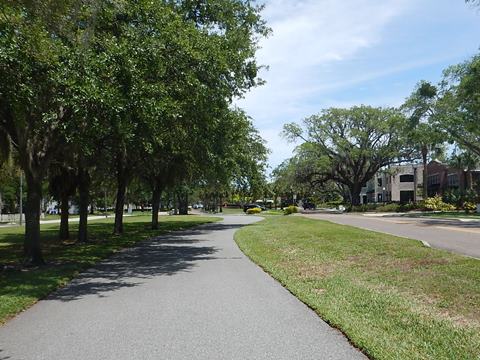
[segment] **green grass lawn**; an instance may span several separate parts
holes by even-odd
[[[242,208],[223,208],[221,213],[216,213],[219,215],[236,215],[245,214],[245,213]],[[276,209],[268,209],[257,215],[283,215],[283,211],[279,209],[275,210]]]
[[[466,218],[479,219],[480,221],[480,213],[467,213],[463,211],[455,211],[451,212],[445,212],[427,213],[411,214],[406,216],[413,216],[418,217],[416,216],[424,217],[445,218]]]
[[[279,209],[266,209],[268,210],[264,211],[258,215],[269,215],[267,216],[276,215],[284,215],[284,214],[283,210]]]
[[[222,212],[217,214],[224,215],[229,215],[244,214],[243,209],[241,208],[222,208]]]
[[[241,229],[236,234],[236,240],[241,249],[253,260],[279,281],[295,295],[313,309],[326,321],[346,334],[352,343],[373,359],[480,359],[480,261],[439,250],[423,247],[420,242],[333,223],[294,216],[271,217]]]
[[[6,269],[0,272],[0,324],[4,323],[9,318],[33,304],[39,299],[44,297],[57,288],[65,284],[81,270],[89,267],[106,257],[123,248],[132,246],[139,241],[144,240],[171,231],[188,228],[201,224],[220,220],[219,218],[195,216],[162,216],[159,223],[160,229],[156,231],[150,229],[150,216],[144,216],[124,217],[124,226],[125,234],[121,236],[112,235],[113,218],[90,221],[89,226],[90,243],[86,244],[64,244],[58,240],[58,224],[41,225],[43,249],[47,265],[42,267],[25,269],[20,266],[22,256],[23,236],[23,227],[14,227],[0,228],[0,264],[6,265]],[[71,224],[72,236],[77,228],[77,224]]]

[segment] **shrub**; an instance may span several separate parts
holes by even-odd
[[[425,201],[423,200],[416,202],[416,210],[420,210],[424,211],[428,209],[426,207],[425,205]]]
[[[330,201],[326,202],[327,207],[337,207],[344,204],[344,203],[343,199],[338,199],[340,200]]]
[[[451,189],[444,192],[442,199],[445,203],[451,204],[456,206],[460,206],[463,202],[464,197],[464,193],[458,189]]]
[[[350,212],[361,212],[374,211],[378,208],[377,204],[373,203],[367,203],[369,204],[364,204],[352,206],[349,209]]]
[[[293,205],[289,206],[284,209],[284,213],[285,215],[289,215],[295,213],[299,212],[298,211],[298,207],[297,207]]]
[[[418,210],[423,208],[423,204],[419,203],[418,204],[412,203],[407,203],[405,204],[401,204],[399,208],[399,211],[402,212],[406,212],[414,210]]]
[[[397,212],[401,211],[401,205],[392,203],[393,204],[388,204],[381,206],[380,205],[377,209],[377,211],[382,212]]]
[[[247,209],[246,213],[249,214],[258,214],[262,212],[261,208],[254,207],[254,208]]]
[[[451,211],[456,209],[457,208],[453,205],[443,202],[442,197],[438,195],[436,195],[436,196],[425,199],[424,204],[425,204],[425,208],[429,210],[440,211]]]
[[[367,206],[364,204],[360,205],[355,205],[350,207],[348,211],[351,212],[366,212],[367,210]]]
[[[475,212],[477,207],[476,203],[466,201],[463,205],[463,209],[468,213],[473,212]]]
[[[477,203],[478,199],[478,195],[475,190],[470,189],[465,191],[456,189],[452,189],[445,192],[443,196],[443,201],[457,206],[458,208],[462,207],[465,202]]]

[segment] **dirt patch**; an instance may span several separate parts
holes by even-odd
[[[311,279],[319,279],[324,278],[332,274],[335,270],[335,266],[331,264],[322,264],[296,263],[295,267],[297,268],[297,275],[302,278]]]

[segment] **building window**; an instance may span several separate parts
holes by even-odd
[[[448,186],[451,187],[458,187],[459,185],[459,178],[458,173],[454,173],[452,174],[448,174],[447,178],[448,182]]]
[[[400,202],[402,203],[406,203],[413,202],[414,200],[414,191],[400,191]]]
[[[427,185],[436,185],[440,184],[440,178],[439,174],[435,174],[433,175],[429,175],[427,181]]]
[[[382,187],[382,178],[378,177],[380,178],[377,178],[377,183],[378,187]]]
[[[414,175],[410,174],[406,174],[404,175],[400,175],[400,182],[414,182]]]

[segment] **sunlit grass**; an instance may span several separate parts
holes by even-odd
[[[480,359],[480,261],[439,250],[423,247],[420,242],[328,222],[288,216],[272,216],[261,222],[240,229],[236,234],[236,240],[240,247],[248,256],[276,278],[294,294],[311,307],[326,321],[342,330],[356,346],[375,359]]]

